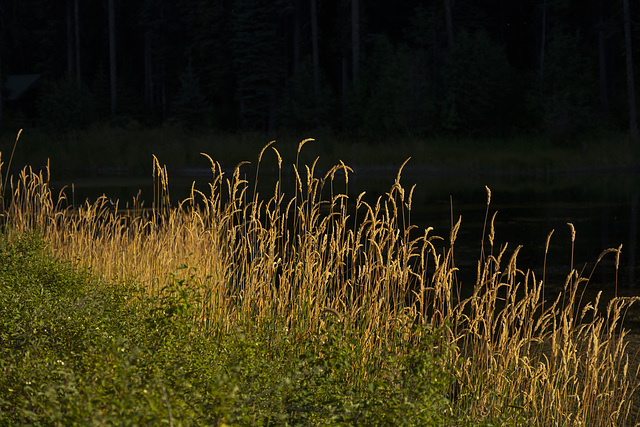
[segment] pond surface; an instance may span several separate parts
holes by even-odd
[[[617,289],[618,295],[640,295],[637,244],[638,203],[640,184],[640,175],[633,173],[614,173],[580,170],[552,174],[526,175],[491,173],[457,173],[406,167],[402,174],[401,183],[408,190],[415,184],[411,222],[423,228],[434,227],[433,233],[444,238],[448,242],[452,219],[454,223],[461,217],[462,223],[455,245],[455,264],[460,269],[459,278],[466,289],[475,283],[477,262],[479,258],[487,208],[486,184],[491,190],[491,203],[489,207],[488,222],[496,210],[494,255],[503,245],[508,244],[503,267],[517,246],[524,245],[518,256],[518,267],[522,270],[532,269],[539,280],[542,276],[547,235],[553,230],[546,262],[547,286],[561,288],[571,269],[571,232],[567,223],[572,223],[576,231],[573,266],[587,276],[591,275],[596,260],[605,249],[622,247],[616,286],[615,254],[607,254],[594,270],[589,287],[594,291],[601,290],[610,295]],[[103,194],[114,200],[119,199],[122,207],[140,191],[146,207],[153,201],[153,180],[149,177],[103,177],[53,182],[51,186],[58,189],[74,182],[73,198],[77,205],[87,198],[94,199]],[[354,168],[355,173],[349,176],[349,194],[354,197],[367,190],[367,200],[372,201],[389,190],[395,180],[397,168]],[[206,174],[209,169],[201,171],[205,176],[188,177],[169,175],[172,201],[183,199],[188,195],[192,181],[198,188],[205,189],[210,179]],[[272,195],[276,176],[261,172],[260,193]],[[71,190],[67,190],[68,197],[72,199]],[[250,177],[250,190],[254,188]],[[485,251],[489,242],[485,238]]]

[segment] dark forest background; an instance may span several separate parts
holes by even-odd
[[[636,1],[578,0],[201,0],[2,0],[0,7],[0,71],[3,82],[9,75],[36,74],[41,76],[28,97],[9,101],[4,91],[1,114],[4,128],[30,126],[58,132],[85,127],[95,122],[124,123],[134,121],[144,127],[176,122],[190,127],[233,131],[256,130],[270,135],[282,130],[327,131],[350,135],[391,135],[420,137],[439,134],[474,136],[508,136],[525,133],[541,134],[566,145],[593,129],[629,130],[635,127],[632,71],[640,66],[640,6]]]

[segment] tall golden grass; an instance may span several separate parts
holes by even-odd
[[[277,321],[287,326],[293,339],[304,340],[309,333],[319,330],[327,316],[335,317],[361,332],[364,357],[383,347],[401,352],[404,345],[420,338],[420,329],[442,330],[446,355],[457,376],[452,405],[475,421],[501,413],[540,426],[560,425],[613,426],[632,422],[633,398],[638,386],[638,371],[630,369],[627,334],[621,325],[626,312],[638,298],[615,297],[601,308],[601,294],[593,301],[581,300],[588,279],[571,267],[563,291],[555,300],[544,301],[544,282],[531,271],[517,268],[518,247],[508,253],[508,246],[494,247],[494,216],[489,220],[491,190],[487,189],[487,228],[477,266],[477,280],[470,297],[460,300],[453,251],[461,221],[456,222],[446,240],[411,224],[413,186],[409,191],[401,185],[402,166],[390,191],[369,204],[362,193],[353,200],[344,192],[333,192],[339,179],[347,189],[351,169],[342,163],[321,174],[315,164],[301,167],[297,160],[293,168],[296,189],[288,196],[282,189],[282,158],[271,142],[259,152],[254,187],[241,175],[240,164],[229,177],[209,155],[212,177],[207,192],[192,188],[190,197],[172,206],[169,196],[167,171],[154,156],[155,196],[150,209],[135,198],[123,208],[118,201],[113,207],[105,197],[74,208],[64,191],[52,195],[47,171],[36,173],[27,168],[6,184],[11,203],[2,212],[5,234],[12,235],[35,229],[43,235],[54,255],[77,262],[108,280],[145,286],[151,298],[174,275],[181,275],[201,296],[196,322],[202,327],[224,332],[248,319],[258,327]],[[269,197],[263,197],[256,191],[260,165],[268,148],[276,155],[280,177]],[[618,262],[619,248],[604,250],[597,262],[611,253]],[[298,147],[298,157],[304,145],[312,140],[303,140]],[[195,268],[180,269],[181,264]]]

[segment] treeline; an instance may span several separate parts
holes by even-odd
[[[22,114],[32,115],[35,125],[62,131],[106,120],[134,120],[151,125],[169,122],[226,130],[257,130],[272,133],[279,129],[324,130],[346,133],[423,136],[438,133],[474,135],[507,135],[526,132],[542,132],[560,141],[571,140],[587,128],[629,128],[628,74],[626,45],[640,46],[640,32],[633,22],[640,22],[640,7],[623,8],[625,2],[553,0],[401,0],[99,0],[4,0],[2,4],[0,69],[3,79],[12,74],[36,73],[43,74],[34,112],[25,113],[19,103],[4,102],[3,116],[6,122]],[[625,38],[625,22],[630,24]]]

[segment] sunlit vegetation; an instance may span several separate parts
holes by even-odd
[[[13,423],[116,423],[136,416],[143,424],[280,425],[559,425],[607,426],[634,425],[633,398],[639,384],[622,323],[626,311],[638,298],[616,297],[607,302],[582,299],[590,278],[569,270],[563,293],[545,300],[544,278],[516,265],[520,247],[496,246],[489,191],[484,236],[477,265],[477,281],[469,298],[461,297],[453,251],[461,222],[455,223],[447,237],[411,224],[413,188],[403,187],[401,167],[389,192],[369,203],[364,195],[348,196],[350,167],[342,163],[321,172],[316,163],[298,163],[307,139],[298,145],[292,194],[284,193],[282,173],[270,194],[258,194],[257,183],[245,180],[237,167],[229,176],[210,156],[211,182],[206,193],[194,188],[188,198],[176,204],[169,198],[167,169],[154,157],[155,197],[150,207],[137,200],[118,202],[113,207],[106,198],[73,207],[64,193],[52,195],[46,170],[37,174],[27,169],[6,183],[7,204],[2,213],[4,240],[0,254],[2,336],[0,419]],[[282,172],[281,154],[270,143],[260,151],[255,169],[257,178],[268,154]],[[606,249],[599,258],[614,257],[617,265],[620,249]]]

